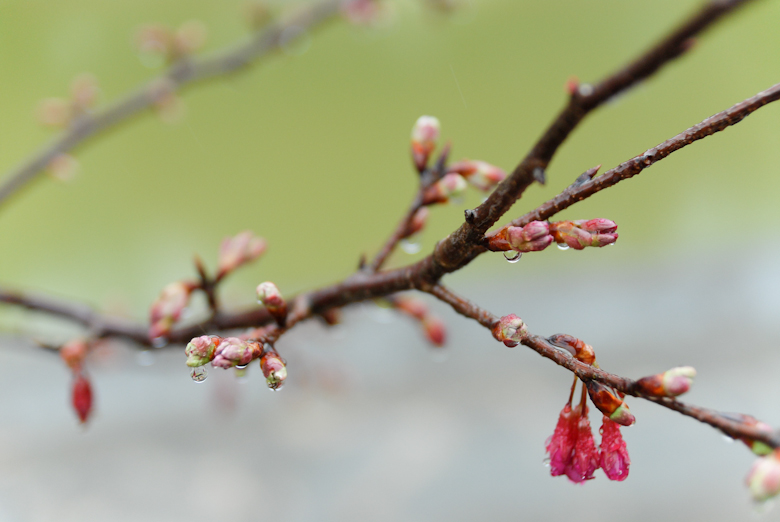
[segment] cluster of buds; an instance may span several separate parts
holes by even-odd
[[[207,35],[207,29],[201,21],[192,20],[183,23],[177,29],[173,30],[161,24],[150,24],[142,26],[136,34],[135,43],[138,50],[142,57],[147,59],[151,58],[151,62],[159,61],[170,63],[192,54],[202,48],[205,43]]]
[[[260,257],[265,251],[266,247],[266,242],[263,238],[256,236],[249,230],[240,233],[233,237],[225,238],[220,247],[218,265],[218,271],[216,279],[218,281],[239,267],[245,264],[253,261]]]
[[[753,465],[746,478],[746,482],[753,497],[757,502],[764,502],[777,495],[780,494],[780,449],[775,449],[770,453],[763,457],[758,459]]]
[[[528,331],[527,327],[521,318],[514,314],[501,317],[497,323],[493,326],[492,333],[494,338],[503,343],[508,347],[515,347],[521,343],[528,335]]]
[[[93,395],[91,385],[89,380],[84,372],[83,363],[89,348],[88,343],[82,339],[74,339],[64,344],[59,351],[60,356],[72,372],[73,380],[71,398],[72,405],[79,419],[82,424],[86,423],[92,410]]]
[[[676,367],[656,375],[641,378],[636,383],[637,391],[647,396],[660,397],[675,397],[686,393],[690,388],[696,375],[696,371],[693,367],[688,366],[684,367]]]
[[[500,168],[486,162],[478,160],[462,160],[451,165],[447,168],[447,172],[459,174],[475,187],[483,191],[489,191],[499,183],[504,180],[506,176],[506,172]]]
[[[269,388],[275,391],[281,389],[287,377],[286,361],[280,357],[271,344],[266,344],[260,360],[260,366]]]
[[[566,475],[573,483],[580,483],[594,478],[595,471],[601,468],[610,480],[621,481],[628,477],[630,462],[625,442],[620,432],[619,424],[605,415],[600,429],[601,443],[597,450],[588,418],[588,409],[586,403],[585,389],[584,386],[580,404],[572,409],[572,396],[559,414],[559,419],[553,434],[546,442],[546,449],[550,458],[551,476]],[[576,384],[576,379],[572,389],[572,395]]]
[[[426,338],[431,344],[437,347],[443,346],[446,341],[446,326],[442,320],[430,312],[428,306],[422,301],[413,297],[399,296],[388,300],[396,310],[417,320],[421,325]]]
[[[214,351],[212,366],[226,369],[238,366],[241,367],[248,365],[252,360],[261,356],[262,349],[259,343],[240,339],[235,337],[229,337],[225,338],[221,338]]]
[[[96,78],[90,74],[86,73],[76,77],[71,84],[69,98],[59,98],[55,97],[42,100],[37,109],[37,118],[40,123],[48,127],[61,128],[68,126],[77,118],[92,109],[97,102],[100,91]]]
[[[579,250],[589,246],[594,247],[602,247],[614,243],[617,239],[619,235],[615,232],[618,226],[612,221],[607,219],[599,218],[598,219],[569,221],[564,221],[549,223],[550,231],[556,243],[570,247]]]
[[[287,311],[287,304],[276,285],[271,282],[264,282],[257,286],[256,290],[258,301],[265,306],[265,307],[274,318],[279,326],[284,327],[286,323]]]
[[[210,362],[215,358],[217,345],[222,341],[222,338],[215,336],[204,335],[192,339],[185,348],[185,353],[187,357],[186,365],[192,367],[197,367],[202,366]]]
[[[188,304],[192,293],[200,285],[190,281],[180,281],[166,285],[159,296],[152,304],[150,310],[150,324],[148,336],[152,340],[160,338],[165,338],[170,332],[173,326],[179,319],[182,313]]]
[[[492,251],[506,251],[513,250],[520,253],[545,250],[553,241],[553,237],[550,233],[550,227],[548,223],[543,221],[533,221],[522,227],[511,226],[502,228],[494,234],[488,237],[487,248]]]

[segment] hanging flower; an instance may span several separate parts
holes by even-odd
[[[559,419],[553,434],[546,442],[546,450],[549,455],[551,472],[551,476],[559,476],[566,473],[566,469],[571,460],[577,438],[577,417],[571,408],[571,404],[567,403],[559,415]]]
[[[630,463],[630,459],[627,450],[626,444],[622,437],[620,430],[620,426],[615,422],[604,416],[602,425],[600,431],[602,438],[599,453],[599,464],[609,479],[615,481],[624,481],[628,476]]]
[[[581,483],[587,480],[593,479],[595,470],[599,468],[599,455],[595,445],[588,417],[588,409],[584,402],[575,408],[574,412],[577,417],[576,430],[576,440],[571,459],[565,469],[565,473],[570,480],[575,483]]]

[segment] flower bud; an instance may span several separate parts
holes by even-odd
[[[53,157],[49,162],[47,166],[47,171],[50,176],[57,180],[64,182],[71,181],[77,174],[80,168],[79,161],[69,154],[61,153]]]
[[[553,237],[549,233],[549,227],[548,223],[541,221],[534,221],[522,227],[508,227],[506,234],[507,241],[511,249],[519,252],[542,251],[553,242]]]
[[[347,20],[351,23],[357,25],[365,26],[373,24],[377,20],[381,13],[381,8],[377,0],[348,0],[342,4],[342,11]]]
[[[340,324],[342,321],[342,312],[341,308],[329,308],[319,314],[328,326],[334,326]]]
[[[600,430],[602,437],[599,453],[599,462],[600,466],[610,480],[617,481],[622,481],[626,479],[629,473],[630,459],[627,450],[626,444],[622,437],[619,427],[617,423],[604,416],[602,426]]]
[[[428,205],[436,203],[447,203],[451,197],[455,197],[461,194],[467,188],[467,182],[460,174],[450,173],[445,176],[427,189],[423,196],[423,204]]]
[[[266,248],[266,241],[247,230],[240,233],[233,237],[225,238],[220,246],[219,259],[219,266],[217,279],[220,279],[240,266],[249,262],[253,261],[262,255]]]
[[[447,172],[460,174],[471,184],[475,187],[481,190],[486,191],[490,190],[506,178],[506,172],[500,168],[483,161],[475,160],[464,160],[451,165],[447,170]]]
[[[402,297],[394,297],[391,301],[392,304],[396,309],[405,314],[422,321],[428,316],[429,312],[428,306],[422,300],[412,297],[400,296]]]
[[[88,345],[86,341],[80,338],[78,339],[72,339],[60,347],[59,354],[62,359],[72,370],[77,371],[81,368],[82,363],[88,352]]]
[[[191,20],[184,23],[174,32],[172,40],[172,47],[174,54],[178,57],[189,55],[202,48],[206,40],[208,31],[204,23],[197,20]]]
[[[425,226],[429,213],[429,209],[426,207],[422,207],[416,211],[409,223],[407,229],[403,234],[402,238],[406,238],[411,236],[421,231]]]
[[[36,119],[43,125],[55,128],[61,128],[67,126],[71,121],[73,114],[71,103],[63,98],[46,98],[39,103],[36,113]]]
[[[738,413],[720,413],[719,415],[729,420],[759,429],[769,435],[774,431],[771,426],[749,415]],[[774,449],[763,442],[744,437],[736,437],[750,448],[753,453],[760,456],[766,455],[772,452]]]
[[[216,347],[215,355],[211,365],[225,369],[235,366],[245,366],[255,358],[260,356],[261,348],[258,343],[245,341],[235,337],[222,338],[221,341]]]
[[[147,91],[155,110],[162,121],[171,124],[176,122],[183,118],[185,111],[185,106],[183,102],[177,95],[176,91],[177,87],[175,83],[168,78],[160,78],[150,83]]]
[[[501,317],[493,328],[492,333],[497,340],[504,343],[508,347],[516,347],[527,336],[528,332],[527,327],[521,318],[514,314]]]
[[[415,166],[420,173],[426,168],[429,158],[435,147],[440,134],[440,123],[437,118],[430,116],[421,116],[416,122],[412,130],[411,137],[411,141],[412,155]]]
[[[97,80],[93,74],[85,73],[76,77],[71,84],[71,97],[73,108],[78,112],[83,112],[93,107],[97,102],[100,91]]]
[[[187,345],[185,349],[185,353],[187,357],[186,365],[192,367],[196,367],[204,365],[212,361],[215,357],[217,345],[222,341],[221,337],[205,335],[199,337],[193,338]]]
[[[426,337],[434,346],[439,347],[444,346],[446,339],[446,326],[444,322],[436,316],[429,315],[422,320],[422,324]]]
[[[637,390],[646,395],[660,397],[675,397],[681,395],[689,390],[696,375],[696,370],[691,366],[673,368],[663,373],[641,378],[636,382]]]
[[[591,346],[579,339],[567,334],[556,334],[548,338],[548,341],[552,344],[558,347],[566,350],[570,353],[578,360],[589,365],[593,365],[596,359],[595,352]]]
[[[753,465],[746,479],[747,484],[754,499],[759,502],[763,502],[780,493],[780,450],[774,450],[770,455],[758,459]]]
[[[286,363],[273,348],[266,350],[260,359],[260,366],[269,388],[273,390],[278,390],[283,386],[287,376]]]
[[[149,338],[154,339],[168,335],[173,325],[180,317],[182,312],[189,302],[190,296],[196,285],[191,282],[180,282],[169,283],[163,289],[161,293],[153,303],[150,309],[150,319]]]
[[[596,407],[606,416],[611,420],[617,423],[625,426],[629,426],[635,423],[635,419],[624,400],[610,391],[606,386],[596,381],[588,381],[586,384],[589,396]]]
[[[606,219],[594,219],[590,220],[566,221],[555,222],[550,224],[550,230],[556,242],[560,244],[565,244],[572,248],[579,250],[589,246],[596,247],[602,247],[614,243],[617,239],[619,235],[615,232],[618,226],[613,222]]]
[[[256,290],[258,299],[266,308],[274,318],[280,326],[284,327],[286,321],[287,311],[287,305],[279,290],[273,282],[264,282],[257,286]]]
[[[92,401],[93,399],[91,386],[89,380],[80,372],[76,372],[72,390],[72,404],[82,424],[86,423],[90,415],[92,408]]]

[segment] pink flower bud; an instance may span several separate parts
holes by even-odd
[[[67,126],[70,122],[73,116],[73,108],[69,101],[62,98],[46,98],[39,103],[36,113],[36,117],[39,123],[46,126],[56,128],[61,128]]]
[[[553,242],[553,237],[549,233],[549,227],[548,223],[541,221],[534,221],[522,227],[508,227],[507,232],[507,241],[512,250],[520,252],[540,251],[543,250]]]
[[[527,327],[521,318],[514,314],[501,317],[494,327],[492,331],[493,336],[499,341],[504,343],[508,347],[516,347],[527,336],[528,332]]]
[[[494,187],[506,178],[506,172],[500,168],[483,161],[475,160],[463,160],[452,165],[448,168],[448,172],[456,173],[461,175],[471,184],[480,190],[487,191]]]
[[[446,326],[442,320],[434,316],[429,315],[422,320],[422,324],[426,337],[429,341],[429,342],[435,346],[440,347],[444,345],[446,340]]]
[[[618,424],[604,416],[602,426],[600,430],[602,438],[599,453],[599,464],[609,479],[615,481],[622,481],[626,479],[629,473],[630,459],[627,450],[626,444],[622,437]]]
[[[216,336],[206,335],[194,338],[188,344],[185,349],[185,353],[188,358],[186,362],[187,366],[196,367],[204,365],[211,361],[215,358],[217,345],[221,343],[222,339]]]
[[[780,450],[774,450],[770,455],[758,459],[753,465],[745,480],[754,499],[759,502],[763,502],[780,493]]]
[[[596,247],[602,247],[614,243],[617,239],[619,234],[615,233],[617,226],[613,221],[605,219],[592,219],[594,220],[563,221],[550,224],[550,230],[556,242],[560,244],[565,244],[572,248],[579,250],[589,246]]]
[[[73,371],[79,371],[88,351],[88,345],[86,341],[82,339],[73,339],[61,346],[59,350],[59,354],[62,359]]]
[[[72,390],[72,404],[82,424],[86,423],[90,415],[92,408],[92,403],[93,399],[91,386],[89,380],[80,372],[76,372]]]
[[[93,107],[97,102],[100,92],[97,80],[93,74],[85,73],[76,77],[71,84],[71,98],[74,109],[78,112],[83,112]]]
[[[173,325],[180,317],[182,312],[189,302],[190,296],[196,285],[191,282],[180,282],[169,283],[163,289],[161,293],[153,303],[150,309],[150,321],[149,338],[154,339],[160,337],[168,336]]]
[[[286,362],[272,349],[265,352],[260,359],[260,366],[269,388],[273,390],[281,389],[287,376]]]
[[[436,203],[447,203],[451,197],[455,197],[461,194],[467,188],[467,182],[460,174],[450,173],[428,188],[423,196],[423,204],[428,205]]]
[[[412,154],[414,163],[418,171],[421,172],[426,168],[429,158],[435,147],[440,134],[440,124],[437,118],[430,116],[421,116],[416,122],[412,130],[411,139]]]
[[[556,334],[548,338],[548,340],[551,344],[564,349],[573,355],[578,360],[589,365],[593,365],[596,359],[595,352],[591,346],[579,339],[567,334]]]
[[[681,395],[689,390],[696,375],[696,370],[688,366],[672,368],[663,373],[641,378],[636,382],[637,390],[645,395],[660,397],[675,397]]]
[[[217,279],[220,279],[240,266],[249,262],[253,261],[262,255],[266,248],[266,241],[262,238],[255,236],[252,232],[247,230],[240,233],[233,237],[224,239],[221,245],[219,255],[219,267]]]
[[[421,231],[425,227],[428,217],[429,213],[429,209],[426,207],[422,207],[416,211],[408,225],[407,229],[402,237],[406,238]]]
[[[286,321],[287,311],[287,305],[280,292],[274,283],[270,282],[264,282],[257,286],[256,292],[259,302],[263,304],[280,326],[284,326]]]
[[[212,362],[212,366],[225,369],[237,366],[245,366],[255,358],[259,357],[262,349],[258,343],[245,341],[235,337],[221,338],[221,342],[217,345],[214,358]]]

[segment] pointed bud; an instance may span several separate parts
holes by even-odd
[[[89,380],[80,372],[76,372],[72,390],[72,404],[82,424],[86,423],[90,415],[92,408],[92,403],[93,399],[91,386]]]
[[[467,187],[467,182],[460,174],[450,173],[445,176],[427,189],[423,196],[423,205],[430,205],[436,203],[444,203],[448,202],[450,198],[459,196]]]
[[[617,395],[604,385],[596,381],[588,381],[586,385],[589,395],[594,405],[606,416],[611,420],[625,426],[629,426],[635,424],[635,418],[631,413],[627,405],[622,398]]]
[[[181,281],[168,284],[163,289],[161,293],[153,303],[150,309],[150,319],[149,338],[154,339],[167,336],[170,332],[173,325],[178,320],[189,301],[192,292],[197,285],[191,282],[185,282]]]
[[[421,321],[425,319],[428,316],[429,312],[428,306],[422,300],[412,297],[400,296],[394,298],[389,302],[399,311]]]
[[[80,369],[88,351],[88,345],[86,341],[82,339],[73,339],[61,346],[59,350],[59,354],[62,359],[72,370],[77,371]]]
[[[500,168],[483,161],[475,160],[463,160],[448,167],[447,172],[460,174],[471,184],[475,187],[481,190],[486,191],[490,190],[506,178],[506,172]]]
[[[287,305],[279,290],[273,282],[264,282],[257,286],[256,290],[259,303],[263,304],[281,327],[285,326],[287,314]]]
[[[219,259],[219,265],[217,279],[220,279],[242,265],[253,261],[262,255],[266,248],[266,243],[264,239],[254,235],[252,232],[247,230],[240,233],[233,237],[225,238],[220,246]]]
[[[615,232],[618,226],[613,222],[606,219],[592,219],[594,220],[563,221],[550,223],[550,230],[556,242],[560,244],[565,244],[572,248],[579,250],[589,246],[594,247],[602,247],[614,243],[617,239],[619,235]]]
[[[412,157],[418,172],[422,172],[426,167],[431,154],[434,150],[440,134],[440,123],[438,119],[432,116],[421,116],[416,122],[412,130],[411,139]]]
[[[262,350],[259,344],[254,342],[245,341],[235,337],[222,338],[216,348],[214,358],[212,362],[212,366],[225,369],[237,366],[245,366],[255,358],[259,357]]]
[[[507,242],[512,250],[520,252],[540,251],[543,250],[553,242],[553,238],[549,233],[549,226],[547,222],[539,221],[534,221],[522,227],[508,227],[506,234]]]
[[[260,359],[260,366],[269,388],[273,390],[281,389],[287,377],[286,363],[273,348],[267,349]]]
[[[422,324],[426,337],[430,343],[437,347],[442,347],[446,341],[446,326],[444,322],[436,316],[428,315],[422,322]]]
[[[675,397],[681,395],[689,390],[696,375],[696,370],[691,366],[673,368],[663,373],[641,378],[636,383],[637,390],[645,395],[659,397]]]
[[[76,112],[84,112],[93,107],[97,102],[100,92],[97,80],[93,74],[85,73],[76,77],[71,84],[71,98],[73,107]]]
[[[579,339],[567,334],[556,334],[548,338],[548,341],[552,344],[569,352],[578,360],[589,365],[593,365],[596,359],[595,352],[591,346]]]
[[[425,227],[428,217],[429,213],[429,209],[426,207],[422,207],[416,211],[409,223],[407,229],[403,234],[402,238],[407,238],[421,231]]]
[[[599,453],[599,464],[609,479],[615,481],[622,481],[626,479],[629,473],[630,459],[628,455],[626,444],[622,437],[619,427],[619,425],[605,416],[600,431],[602,438]]]
[[[746,478],[746,482],[754,499],[759,502],[763,502],[780,493],[780,450],[774,450],[770,455],[760,458],[755,462]]]
[[[221,337],[205,335],[199,337],[193,338],[187,345],[185,349],[185,353],[187,357],[186,365],[192,367],[196,367],[204,365],[213,360],[216,354],[217,345],[222,341]]]
[[[528,335],[528,331],[527,327],[521,318],[514,314],[501,317],[493,328],[492,333],[497,340],[504,343],[508,347],[514,347],[521,343]]]
[[[36,118],[42,125],[55,128],[61,128],[67,126],[70,122],[73,115],[72,107],[70,102],[62,98],[46,98],[39,103],[36,113]]]

